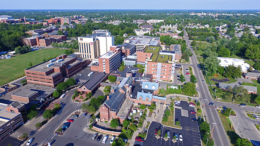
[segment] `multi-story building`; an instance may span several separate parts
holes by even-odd
[[[59,20],[61,21],[61,25],[64,25],[64,23],[71,24],[71,19],[66,17],[63,17]]]
[[[100,56],[100,40],[96,39],[98,38],[88,37],[79,37],[78,39],[79,49],[79,53],[81,58],[92,59],[94,59]]]
[[[67,40],[67,36],[65,35],[54,35],[44,34],[40,36],[35,36],[23,39],[23,43],[26,45],[33,46],[38,46],[45,47],[49,46],[54,42],[60,42],[65,41]]]
[[[54,87],[59,83],[62,82],[64,78],[69,78],[73,76],[75,74],[82,70],[82,66],[86,66],[89,63],[88,60],[77,60],[77,58],[71,55],[67,56],[66,54],[59,56],[55,58],[32,67],[25,70],[26,80],[27,78],[27,83],[37,84],[49,86]]]
[[[136,51],[136,46],[132,44],[128,43],[124,43],[124,44],[116,46],[112,46],[110,47],[110,51],[114,51],[115,49],[120,48],[121,50],[121,55],[124,56],[128,56],[134,54]]]
[[[160,42],[160,38],[159,37],[143,36],[129,36],[128,38],[124,40],[124,43],[130,43],[136,46],[136,51],[143,51],[146,46],[159,46]]]
[[[170,44],[170,48],[171,52],[175,53],[175,61],[179,61],[181,59],[182,55],[181,49],[181,45],[175,44],[171,45]]]
[[[54,24],[53,23],[55,24],[61,21],[61,18],[51,18],[46,21],[50,24]]]
[[[96,62],[92,61],[91,68],[91,70],[96,71],[102,72],[109,73],[114,70],[116,70],[120,67],[121,63],[121,49],[119,48],[115,49],[114,51],[110,51],[106,53],[99,57],[98,62]]]
[[[108,36],[112,35],[110,34],[112,33],[108,31],[110,30],[99,29],[97,30],[95,30],[91,33],[94,34],[98,34],[99,33],[104,34]]]
[[[143,25],[139,27],[142,29],[149,29],[151,31],[155,28],[151,25]]]
[[[14,18],[12,16],[6,15],[0,15],[0,21],[3,20],[12,20]]]
[[[78,38],[79,48],[79,53],[80,53],[82,58],[86,58],[93,59],[99,57],[99,56],[104,54],[110,50],[110,46],[113,46],[114,44],[114,36],[111,36],[110,33],[106,32],[102,33],[99,31],[94,31],[95,33],[84,37],[80,37]],[[89,53],[88,51],[89,50],[93,53]],[[86,55],[91,55],[91,57],[89,56]],[[93,50],[90,49],[94,48],[93,49]]]
[[[176,24],[177,25],[173,25],[169,24],[171,25],[164,25],[160,26],[159,31],[162,31],[160,32],[165,31],[163,32],[172,31],[177,31],[178,29],[178,25]]]
[[[175,66],[175,64],[171,63],[167,63],[155,62],[147,61],[146,64],[146,68],[145,73],[153,75],[153,79],[156,80],[161,80],[168,81],[173,80],[174,76]]]
[[[137,36],[143,36],[145,34],[149,34],[149,36],[151,32],[150,29],[135,29],[134,32],[135,32]]]
[[[24,124],[24,122],[21,113],[17,110],[14,109],[16,108],[11,108],[14,106],[10,106],[6,104],[0,103],[0,142],[1,142],[14,132],[19,126]]]
[[[137,23],[139,25],[147,22],[144,20],[133,20],[133,23]]]

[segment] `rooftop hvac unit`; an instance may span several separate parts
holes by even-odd
[[[62,62],[64,59],[60,59],[55,62],[57,63]]]
[[[57,60],[55,58],[50,60],[51,63]]]
[[[50,63],[52,64],[48,64],[47,67],[53,66],[55,63]]]

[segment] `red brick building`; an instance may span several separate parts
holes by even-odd
[[[144,62],[147,60],[145,59],[150,59],[152,57],[152,53],[146,53],[142,51],[138,51],[136,52],[137,54],[137,62]]]
[[[23,43],[26,45],[33,46],[38,46],[45,47],[49,46],[54,42],[60,42],[65,41],[67,40],[67,36],[65,35],[54,35],[44,34],[38,37],[32,37],[23,39]]]
[[[121,63],[121,49],[117,48],[112,51],[110,51],[104,54],[100,57],[99,56],[98,62],[95,62],[91,61],[93,62],[91,66],[91,70],[94,71],[109,73],[114,70],[116,70],[120,67]]]
[[[82,66],[84,66],[90,62],[87,60],[77,60],[77,58],[73,56],[64,54],[57,57],[49,61],[47,61],[32,67],[25,70],[26,80],[27,78],[27,83],[37,84],[55,87],[58,83],[63,82],[63,79],[72,77],[73,75],[82,70]]]
[[[51,18],[46,21],[50,24],[55,24],[59,22],[61,22],[61,18]]]
[[[152,62],[148,61],[146,65],[146,73],[149,74],[153,75],[153,79],[157,80],[161,80],[168,81],[173,80],[175,67],[174,64],[170,63],[166,63]]]

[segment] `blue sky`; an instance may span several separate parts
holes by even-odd
[[[260,0],[39,0],[41,1],[35,0],[0,0],[1,4],[0,9],[176,9],[187,9],[210,10],[253,10],[260,9]]]

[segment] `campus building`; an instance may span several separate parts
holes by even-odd
[[[102,72],[109,73],[114,70],[116,70],[120,67],[121,63],[121,49],[118,48],[113,51],[110,51],[106,53],[100,57],[99,57],[98,61],[92,61],[91,68],[92,71],[97,71]]]
[[[29,68],[25,70],[26,80],[27,78],[27,83],[37,84],[49,86],[54,87],[59,83],[62,82],[64,78],[69,78],[81,70],[82,70],[82,66],[86,66],[89,62],[88,60],[77,60],[77,58],[72,55],[66,56],[68,55],[64,54],[50,60]]]
[[[1,142],[14,132],[19,126],[24,124],[24,122],[21,114],[17,109],[21,108],[22,107],[17,107],[16,109],[16,105],[15,103],[11,103],[15,105],[10,105],[2,103],[0,103],[0,142]]]
[[[71,19],[66,17],[63,17],[59,20],[61,21],[61,25],[64,25],[64,23],[71,24]]]
[[[93,31],[96,33],[86,36],[82,37],[78,37],[79,49],[79,53],[80,53],[82,58],[94,59],[104,54],[110,50],[110,46],[113,46],[114,44],[114,36],[108,35],[107,36],[108,32],[101,33],[100,31]]]
[[[132,44],[136,46],[136,51],[143,51],[145,47],[150,46],[159,46],[160,42],[160,37],[143,36],[142,36],[129,36],[128,38],[124,40],[124,43],[128,43]]]
[[[145,34],[149,34],[150,36],[151,30],[149,29],[134,29],[134,33],[135,32],[137,36],[143,36]]]
[[[113,51],[117,49],[118,48],[122,49],[121,50],[121,56],[128,56],[134,54],[136,51],[136,46],[132,44],[128,43],[124,43],[124,44],[116,46],[112,46],[110,47],[110,51]]]
[[[163,32],[170,31],[177,31],[178,29],[178,25],[177,24],[175,25],[169,24],[171,25],[164,25],[160,26],[159,31]]]
[[[131,72],[125,77],[117,77],[116,85],[112,86],[111,87],[111,91],[109,95],[108,94],[107,99],[100,108],[100,120],[103,121],[108,121],[115,118],[119,119],[121,123],[126,119],[128,118],[129,114],[132,110],[133,105],[141,104],[150,105],[154,102],[155,103],[161,103],[166,104],[166,98],[164,97],[159,97],[155,95],[159,93],[159,85],[158,83],[148,82],[141,82],[135,81],[134,77],[133,79]]]

